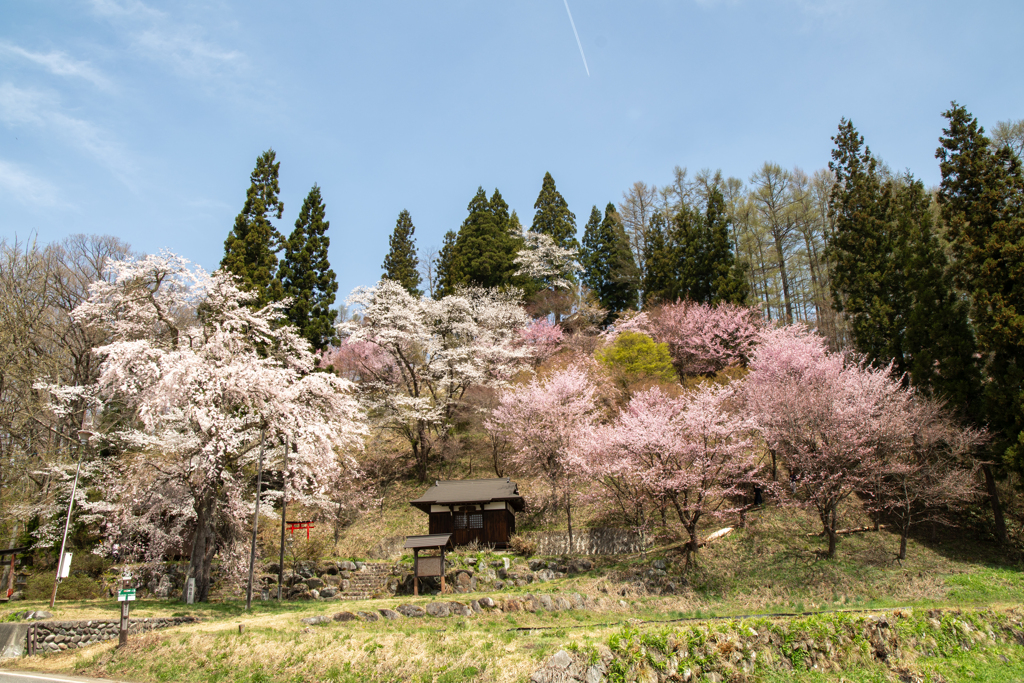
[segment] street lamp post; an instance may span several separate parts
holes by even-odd
[[[53,610],[57,591],[61,578],[61,572],[65,559],[65,555],[66,541],[76,492],[80,474],[82,456],[84,451],[85,439],[96,435],[88,430],[79,430],[77,434],[79,442],[79,449],[76,473],[70,498],[65,523],[53,589],[49,606]]]

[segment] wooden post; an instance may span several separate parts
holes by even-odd
[[[418,549],[414,549],[414,596],[418,596]]]
[[[445,554],[444,546],[442,546],[440,555],[441,559],[440,565],[441,581],[441,594],[444,594],[445,590]]]
[[[12,552],[10,567],[10,571],[8,580],[8,584],[6,594],[8,598],[12,595],[14,591],[15,581],[15,564],[16,554]]]
[[[127,645],[128,640],[129,620],[130,603],[127,599],[121,602],[121,611],[119,633],[118,648],[121,648]]]

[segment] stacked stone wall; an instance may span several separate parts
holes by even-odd
[[[30,655],[39,652],[53,652],[84,647],[88,645],[119,637],[119,621],[90,620],[88,621],[60,621],[35,623],[29,626],[27,650]],[[199,621],[198,617],[169,617],[157,618],[130,619],[129,634],[135,634]]]

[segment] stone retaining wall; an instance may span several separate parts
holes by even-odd
[[[29,626],[27,640],[27,653],[32,654],[39,652],[52,652],[76,648],[119,637],[119,620],[109,621],[91,620],[89,621],[63,621],[35,623]],[[170,617],[168,618],[152,618],[130,619],[129,635],[200,621],[197,617]]]
[[[606,555],[636,553],[643,549],[640,535],[626,529],[616,528],[598,528],[592,529],[574,530],[572,555]],[[568,538],[567,532],[537,532],[524,534],[529,539],[537,543],[536,554],[548,556],[567,554]]]

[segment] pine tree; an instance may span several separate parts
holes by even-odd
[[[294,228],[285,243],[285,250],[279,271],[280,285],[283,293],[292,300],[285,312],[287,317],[314,349],[320,350],[337,341],[334,327],[337,311],[332,309],[338,288],[334,271],[330,267],[328,252],[330,240],[326,233],[330,222],[324,219],[326,210],[319,188],[315,183],[304,201]]]
[[[281,218],[284,204],[278,199],[279,189],[278,179],[280,162],[275,163],[276,155],[272,148],[261,154],[250,177],[251,182],[242,211],[236,218],[234,227],[225,241],[225,254],[219,267],[232,273],[238,278],[241,289],[254,292],[257,296],[252,306],[260,307],[283,298],[283,292],[276,277],[277,259],[276,253],[283,238],[270,221],[271,217]]]
[[[458,232],[452,263],[452,273],[455,283],[487,287],[504,287],[512,284],[516,268],[513,262],[517,251],[517,246],[510,232],[508,207],[496,188],[489,201],[481,186],[468,206],[469,214]]]
[[[398,218],[393,232],[389,240],[390,249],[382,265],[384,272],[384,278],[399,282],[405,289],[415,296],[421,296],[422,292],[418,289],[421,279],[418,269],[419,261],[417,257],[414,235],[415,229],[409,212],[403,209]]]
[[[955,101],[944,115],[948,122],[937,151],[942,177],[938,200],[954,257],[954,277],[957,284],[970,298],[972,318],[980,349],[987,359],[985,393],[985,418],[994,436],[992,451],[1018,472],[1024,472],[1024,300],[1024,175],[1019,159],[1006,147],[993,151],[990,141],[975,119]],[[990,471],[985,470],[991,494],[993,488]],[[1005,539],[1005,527],[998,534]]]
[[[563,248],[574,248],[579,249],[580,245],[576,237],[576,220],[574,215],[569,209],[566,201],[557,190],[553,179],[550,173],[545,173],[540,192],[534,206],[536,211],[531,228],[531,232],[547,234],[554,239],[557,245]]]
[[[449,230],[444,236],[443,244],[438,257],[437,268],[435,300],[453,294],[458,284],[454,277],[453,270],[453,261],[456,254],[457,232]]]

